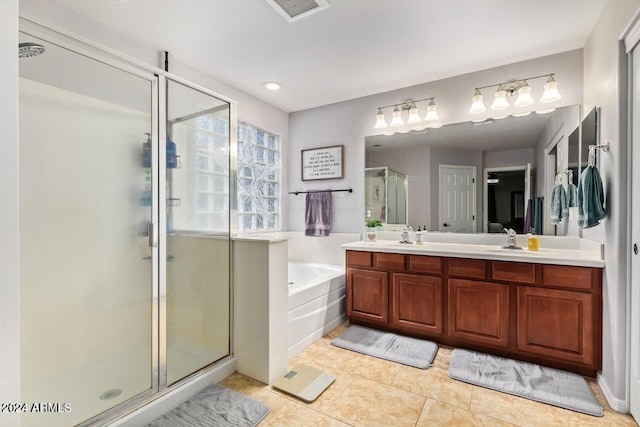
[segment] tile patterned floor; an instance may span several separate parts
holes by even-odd
[[[482,426],[490,427],[517,426],[564,426],[568,427],[599,426],[637,426],[632,417],[611,410],[595,380],[588,380],[596,398],[605,409],[604,418],[593,417],[482,388],[450,379],[447,372],[452,348],[440,346],[432,367],[422,370],[379,359],[331,346],[329,342],[349,326],[344,323],[288,361],[290,369],[302,363],[334,374],[338,378],[315,402],[308,404],[236,372],[222,382],[223,385],[266,403],[272,410],[259,427],[302,426],[391,426],[395,427]]]

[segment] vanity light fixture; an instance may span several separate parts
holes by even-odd
[[[510,106],[509,102],[507,98],[517,94],[517,98],[514,103],[514,106],[519,107],[529,106],[535,102],[531,94],[531,88],[529,85],[529,81],[541,78],[547,78],[544,88],[544,92],[539,101],[543,103],[551,102],[559,100],[561,96],[557,88],[557,83],[553,73],[512,81],[499,83],[476,88],[472,100],[472,104],[469,113],[476,114],[486,111],[483,96],[480,90],[496,86],[497,88],[491,109],[497,111],[505,109]]]
[[[403,103],[378,107],[378,111],[376,115],[376,120],[375,129],[385,129],[387,125],[384,109],[394,107],[392,114],[392,119],[389,125],[394,127],[404,126],[405,122],[402,117],[405,110],[408,116],[406,120],[407,124],[418,124],[426,121],[428,124],[420,129],[428,127],[435,128],[442,126],[437,121],[439,118],[437,112],[437,108],[434,97],[424,99],[403,101]],[[424,120],[421,117],[417,104],[424,101],[428,101],[426,109],[426,114]]]

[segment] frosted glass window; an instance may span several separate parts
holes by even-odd
[[[270,133],[264,130],[258,129],[248,124],[238,122],[238,150],[237,157],[238,161],[237,194],[238,217],[237,224],[239,230],[258,230],[279,229],[280,187],[280,177],[281,173],[279,136]]]

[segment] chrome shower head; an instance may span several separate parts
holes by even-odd
[[[25,43],[19,43],[19,58],[27,58],[37,56],[45,52],[45,47],[41,45],[36,43],[27,42]]]

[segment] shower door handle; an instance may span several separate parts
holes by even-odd
[[[157,232],[158,228],[156,223],[149,222],[148,225],[148,231],[149,247],[150,247],[154,248],[158,246],[157,236]]]

